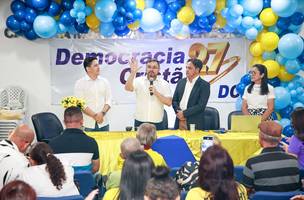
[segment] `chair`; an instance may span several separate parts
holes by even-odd
[[[234,176],[236,181],[241,182],[242,182],[243,176],[243,171],[244,167],[242,166],[234,166]]]
[[[243,115],[242,111],[233,111],[229,113],[228,118],[228,130],[232,129],[231,128],[231,121],[232,115]]]
[[[292,197],[296,195],[303,194],[301,191],[282,192],[274,192],[258,191],[260,192],[256,192],[249,198],[252,200],[288,200]]]
[[[10,86],[0,90],[0,139],[5,139],[8,137],[8,133],[12,130],[19,124],[24,121],[26,115],[26,111],[27,99],[26,93],[21,87],[15,86]]]
[[[80,195],[74,195],[72,196],[55,197],[37,197],[37,200],[84,200],[84,197]]]
[[[171,177],[175,177],[175,176],[177,172],[180,168],[178,167],[173,167],[175,168],[171,168],[170,171],[169,176]]]
[[[190,149],[184,139],[180,137],[172,135],[173,136],[168,136],[159,138],[153,143],[152,148],[155,151],[161,154],[165,160],[169,168],[179,168],[187,161],[192,161],[192,162],[196,161]]]
[[[181,191],[180,198],[180,200],[185,200],[187,195],[188,191]]]
[[[220,128],[220,124],[219,113],[217,109],[212,107],[206,107],[204,113],[203,129],[206,130],[218,130]]]
[[[168,116],[166,110],[164,110],[164,114],[162,123],[163,125],[163,129],[166,130],[168,129]]]
[[[74,180],[77,185],[78,183],[78,185],[80,189],[80,194],[85,197],[94,189],[96,185],[95,182],[92,172],[88,171],[76,171],[74,175]]]
[[[60,135],[63,130],[63,127],[60,121],[56,115],[52,113],[48,112],[42,112],[44,113],[39,113],[32,115],[31,120],[32,118],[32,123],[33,123],[37,138],[38,141],[42,141],[47,143],[53,138],[59,135]]]

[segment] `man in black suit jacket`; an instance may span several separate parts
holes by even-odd
[[[173,98],[173,107],[176,114],[175,129],[189,129],[190,124],[195,124],[195,128],[199,130],[203,130],[203,117],[204,111],[208,101],[210,94],[210,84],[202,79],[200,76],[200,72],[203,65],[201,60],[197,59],[189,59],[186,66],[186,78],[181,79],[178,83],[175,90]]]

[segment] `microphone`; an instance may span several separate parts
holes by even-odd
[[[153,78],[150,78],[149,80],[150,86],[153,86],[153,80],[154,82]],[[153,94],[152,90],[151,92],[150,90],[150,96],[154,95]]]

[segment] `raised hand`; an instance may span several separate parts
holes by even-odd
[[[131,73],[137,73],[141,67],[138,67],[138,61],[133,57],[132,57],[129,63],[130,63]]]

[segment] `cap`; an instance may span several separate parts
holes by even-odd
[[[275,137],[280,137],[281,135],[282,130],[282,126],[277,123],[273,121],[263,121],[265,122],[261,122],[258,126],[258,127],[260,130],[262,132],[267,135]]]

